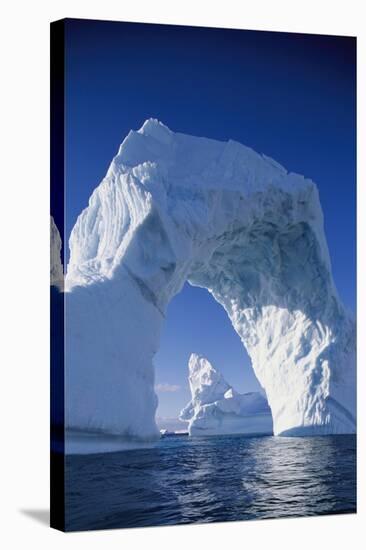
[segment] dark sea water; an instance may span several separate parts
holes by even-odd
[[[163,438],[153,448],[102,454],[68,456],[66,462],[66,530],[77,530],[149,526],[303,516],[322,514],[351,513],[356,511],[356,436],[332,436],[301,438],[263,437],[245,437],[236,435],[205,438],[171,437]]]

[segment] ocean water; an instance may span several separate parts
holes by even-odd
[[[246,437],[237,435],[205,438],[171,437],[163,438],[151,448],[102,454],[68,456],[66,460],[66,530],[78,530],[151,526],[318,515],[356,512],[356,436],[332,436],[301,438],[263,437]]]

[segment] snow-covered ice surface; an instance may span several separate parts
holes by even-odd
[[[157,402],[154,387],[153,358],[158,349],[161,329],[168,303],[186,282],[206,288],[225,309],[250,356],[255,374],[265,391],[272,412],[274,434],[297,435],[355,432],[355,323],[341,304],[332,279],[330,260],[323,227],[323,217],[316,185],[311,180],[287,171],[275,161],[233,141],[223,142],[175,133],[156,120],[148,119],[139,131],[131,131],[121,145],[104,179],[92,194],[88,206],[79,216],[70,237],[70,258],[66,278],[65,378],[67,426],[72,429],[117,435],[128,439],[151,440],[159,435],[154,418]]]
[[[272,435],[273,429],[271,411],[265,397],[259,392],[240,394],[233,389],[225,380],[220,372],[216,370],[206,358],[193,353],[189,360],[189,382],[192,399],[181,412],[180,417],[181,421],[189,421],[188,430],[190,435],[214,435],[239,433],[244,434],[263,434]]]

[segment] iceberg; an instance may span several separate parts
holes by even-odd
[[[63,290],[64,286],[64,275],[62,262],[61,257],[62,242],[60,234],[54,220],[53,215],[50,218],[50,286],[55,287],[61,291]]]
[[[79,216],[69,238],[70,256],[65,281],[65,423],[70,430],[113,435],[135,441],[152,441],[160,436],[155,420],[157,400],[154,390],[154,356],[157,351],[168,304],[187,282],[207,289],[226,311],[250,357],[255,374],[267,397],[272,414],[274,435],[307,435],[354,433],[356,428],[355,411],[355,321],[340,302],[333,280],[318,191],[314,181],[290,172],[275,161],[235,141],[221,142],[174,132],[156,119],[148,119],[138,131],[131,131],[123,141],[104,178],[92,194],[88,205]]]
[[[189,382],[192,399],[181,412],[180,417],[181,421],[189,421],[188,430],[191,436],[198,436],[229,434],[259,434],[273,435],[272,415],[266,398],[259,392],[253,392],[242,394],[238,393],[226,382],[221,373],[216,370],[206,358],[193,353],[190,357],[188,366],[189,370]]]

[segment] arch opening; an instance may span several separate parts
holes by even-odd
[[[232,388],[240,394],[263,391],[253,371],[250,359],[238,335],[234,329],[225,311],[214,299],[207,290],[186,283],[181,291],[171,301],[167,309],[166,318],[162,328],[159,349],[153,360],[155,372],[155,389],[159,400],[156,415],[156,421],[159,429],[174,431],[187,429],[187,422],[183,424],[179,417],[180,413],[192,397],[189,384],[189,359],[193,353],[206,358]]]

